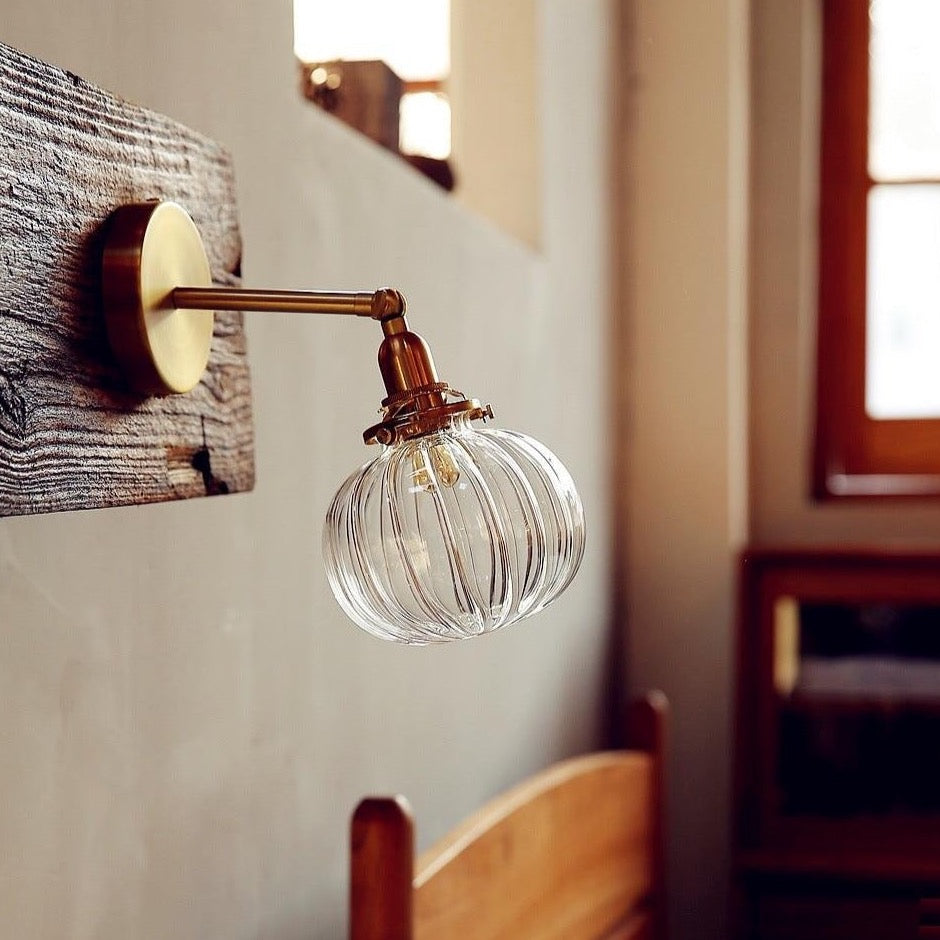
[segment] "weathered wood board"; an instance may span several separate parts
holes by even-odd
[[[108,345],[100,305],[99,263],[103,226],[112,209],[123,203],[154,198],[174,199],[191,213],[203,237],[215,282],[238,284],[241,247],[231,160],[222,147],[165,117],[128,104],[66,72],[0,45],[0,516],[92,508],[178,499],[251,489],[254,478],[250,384],[241,314],[217,314],[208,372],[199,386],[186,395],[143,399],[129,391]]]

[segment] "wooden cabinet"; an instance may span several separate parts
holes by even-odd
[[[736,747],[734,860],[739,936],[750,938],[914,938],[920,898],[940,895],[940,553],[759,550],[744,554],[741,569]]]
[[[805,878],[791,884],[784,882],[765,886],[754,893],[753,934],[765,940],[858,940],[891,940],[917,937],[917,901],[908,893],[873,891],[869,885],[846,886],[838,883],[816,882]]]

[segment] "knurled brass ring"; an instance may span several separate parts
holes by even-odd
[[[442,406],[415,412],[399,413],[369,428],[362,434],[366,444],[378,443],[388,445],[441,430],[446,427],[452,418],[458,415],[464,415],[470,420],[484,420],[494,417],[491,405],[484,405],[476,399],[462,399]]]

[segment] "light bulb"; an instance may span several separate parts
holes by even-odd
[[[383,403],[384,421],[365,432],[366,441],[384,444],[381,454],[345,479],[333,499],[324,524],[323,549],[329,583],[341,607],[355,623],[374,636],[409,644],[426,644],[476,636],[493,631],[542,610],[563,592],[576,574],[584,552],[585,532],[582,506],[569,472],[545,446],[521,433],[473,426],[470,421],[492,418],[492,410],[440,383],[425,342],[405,328],[402,314],[382,321],[386,336],[378,357],[389,395]]]
[[[449,488],[455,486],[460,477],[459,470],[445,443],[434,443],[429,445],[426,451],[418,449],[414,450],[412,455],[414,483],[420,490],[430,492],[434,486],[440,485]]]

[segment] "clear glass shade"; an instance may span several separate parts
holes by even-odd
[[[443,430],[393,445],[352,475],[340,487],[326,517],[323,541],[328,578],[337,600],[351,619],[366,631],[382,638],[415,645],[465,638],[491,632],[543,609],[565,589],[578,570],[584,550],[585,530],[581,502],[568,471],[547,448],[523,434],[500,429],[475,429],[464,418],[457,418]]]

